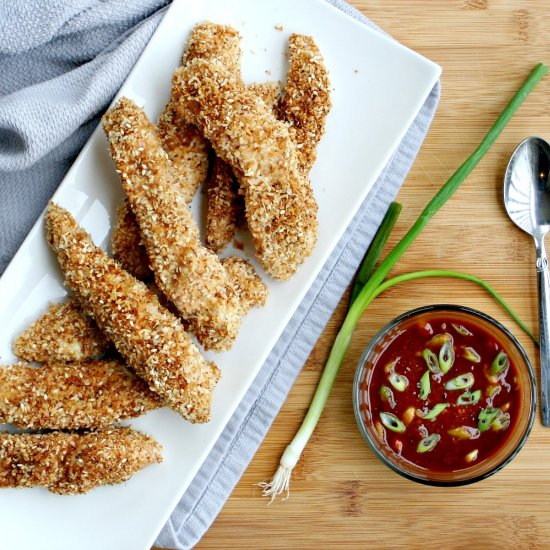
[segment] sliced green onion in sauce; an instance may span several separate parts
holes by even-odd
[[[453,365],[455,358],[455,353],[452,341],[452,339],[444,342],[440,350],[439,355],[439,363],[440,369],[443,374],[447,373]]]
[[[500,409],[490,406],[489,406],[481,410],[478,416],[478,429],[482,432],[487,431],[491,426],[496,417],[501,413]]]
[[[502,387],[499,385],[491,385],[486,388],[486,396],[490,398],[496,395],[501,392]]]
[[[380,418],[384,426],[392,431],[399,433],[405,432],[406,428],[405,424],[401,420],[391,413],[381,412],[380,414]]]
[[[431,390],[430,377],[430,372],[428,369],[422,376],[419,383],[419,391],[418,395],[420,399],[425,400],[428,396]]]
[[[400,357],[396,357],[395,359],[389,362],[385,365],[384,370],[386,374],[390,374],[393,372],[394,372],[395,367],[399,361],[400,359]]]
[[[478,403],[480,399],[482,394],[481,390],[478,389],[472,392],[465,392],[458,397],[457,401],[457,405],[474,405]]]
[[[424,415],[421,411],[417,411],[418,416],[419,416],[425,420],[432,420],[436,418],[441,412],[449,406],[449,404],[447,403],[437,403],[430,411]]]
[[[387,402],[390,406],[391,408],[395,408],[396,404],[396,403],[393,392],[388,386],[384,385],[382,385],[379,392],[382,401]]]
[[[510,423],[510,413],[503,413],[501,410],[501,414],[498,414],[491,424],[491,429],[497,431],[505,430],[509,427]]]
[[[406,391],[404,390],[409,386],[409,381],[407,377],[394,372],[389,375],[388,379],[393,388],[400,392]]]
[[[444,386],[446,390],[452,390],[450,391],[469,389],[474,383],[474,375],[471,373],[465,373],[447,381]]]
[[[493,361],[490,368],[490,375],[498,375],[502,372],[509,367],[510,363],[509,359],[507,355],[504,351],[501,351],[496,357]]]
[[[463,357],[466,359],[475,363],[479,363],[481,362],[481,358],[480,356],[474,348],[470,347],[465,347],[464,350]]]
[[[427,348],[423,350],[422,355],[425,361],[428,368],[431,372],[435,374],[439,374],[440,372],[439,362],[437,357],[434,352]]]
[[[450,429],[446,432],[450,435],[459,439],[477,439],[480,435],[480,431],[476,428],[469,426],[461,426],[456,428]]]
[[[431,434],[421,440],[418,444],[417,448],[417,452],[422,453],[428,452],[433,450],[441,438],[440,434]]]
[[[462,325],[451,323],[456,332],[464,336],[471,336],[474,334]]]

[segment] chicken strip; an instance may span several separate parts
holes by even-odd
[[[311,37],[298,34],[292,34],[289,39],[289,70],[284,94],[279,109],[279,117],[290,125],[294,140],[298,145],[298,158],[302,171],[307,174],[315,162],[316,154],[316,148],[324,132],[325,121],[331,107],[329,78],[320,50]]]
[[[139,226],[131,209],[128,199],[125,199],[117,211],[117,217],[112,237],[112,250],[113,258],[127,271],[139,280],[145,281],[149,281],[153,279],[153,274],[149,266],[149,260],[144,243],[142,241],[141,234]]]
[[[193,125],[189,124],[178,114],[174,102],[170,100],[160,115],[157,126],[158,133],[163,147],[171,161],[179,177],[175,183],[181,190],[187,202],[191,201],[195,194],[197,189],[206,179],[208,170],[210,146],[207,140]],[[241,38],[238,32],[232,27],[206,22],[195,26],[192,32],[182,60],[182,64],[199,57],[205,59],[219,58],[224,64],[240,74],[240,66],[241,54],[240,42]]]
[[[216,156],[213,162],[213,168],[208,180],[207,195],[207,207],[205,241],[207,246],[215,252],[219,252],[230,242],[234,235],[236,227],[242,224],[245,219],[245,209],[243,195],[239,193],[240,187],[238,182],[233,173],[231,166]],[[256,83],[248,85],[248,89],[252,91],[262,98],[268,106],[276,107],[278,100],[278,86],[272,82]]]
[[[128,480],[134,473],[148,465],[162,462],[161,446],[151,437],[127,427],[112,427],[82,434],[57,432],[38,434],[24,434],[0,433],[0,488],[44,486],[52,492],[65,495],[83,493],[100,486],[120,483]]]
[[[191,202],[199,186],[206,180],[209,164],[210,144],[194,126],[187,123],[179,116],[172,101],[169,101],[159,117],[157,129],[163,147],[171,161],[178,176],[174,183],[182,192],[187,202]]]
[[[242,54],[241,47],[241,36],[237,30],[231,26],[218,24],[208,21],[196,25],[191,33],[186,50],[183,56],[182,63],[183,66],[197,59],[210,60],[217,60],[225,66],[227,70],[240,77],[241,71],[240,67]]]
[[[45,216],[47,239],[58,259],[68,287],[73,291],[86,313],[92,316],[100,328],[111,340],[126,362],[164,402],[191,422],[205,422],[210,418],[211,392],[219,377],[219,368],[204,359],[178,319],[160,304],[154,293],[124,270],[93,243],[89,235],[78,225],[69,212],[51,202]]]
[[[218,351],[230,348],[239,330],[241,321],[236,298],[230,287],[228,276],[218,257],[201,244],[198,229],[188,205],[173,186],[174,176],[173,169],[150,122],[143,111],[129,99],[123,98],[103,116],[104,128],[111,146],[111,152],[133,211],[138,221],[158,287],[176,307],[204,347]]]
[[[207,183],[207,204],[206,221],[205,242],[207,247],[214,252],[219,253],[233,238],[239,218],[241,218],[244,211],[244,202],[239,193],[239,185],[233,174],[232,167],[217,156],[213,162],[213,167]]]
[[[173,81],[172,96],[176,99],[180,115],[198,127],[211,142],[216,154],[231,165],[244,191],[247,222],[254,240],[257,255],[263,267],[275,278],[288,279],[312,252],[317,236],[317,207],[309,181],[300,169],[297,147],[291,138],[288,128],[283,122],[278,121],[262,99],[246,88],[243,83],[222,65],[214,61],[209,62],[197,59],[176,71]]]
[[[100,356],[108,349],[110,342],[101,332],[93,320],[84,314],[78,304],[69,298],[64,304],[52,304],[47,311],[17,338],[14,344],[14,352],[16,356],[25,361],[34,362],[64,362],[81,361]]]
[[[269,292],[267,286],[258,275],[254,267],[247,260],[236,257],[230,257],[222,260],[222,264],[227,271],[230,278],[230,283],[234,291],[237,296],[241,311],[244,316],[252,307],[265,305]]]
[[[22,429],[70,429],[97,428],[125,419],[137,417],[146,412],[162,406],[157,396],[149,390],[145,382],[124,368],[120,362],[113,360],[50,365],[38,367],[34,367],[27,364],[18,364],[0,367],[0,423],[11,423]]]

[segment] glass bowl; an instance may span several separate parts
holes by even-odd
[[[489,477],[500,470],[513,459],[525,443],[533,425],[536,408],[536,390],[533,369],[525,352],[514,336],[502,325],[484,313],[466,307],[442,304],[422,307],[412,310],[397,317],[386,326],[374,337],[365,350],[359,362],[353,385],[353,403],[356,420],[361,433],[377,457],[391,469],[408,479],[425,484],[439,486],[453,486],[469,484]],[[389,343],[403,333],[407,328],[419,323],[435,322],[447,316],[454,323],[463,323],[480,327],[500,344],[516,367],[517,375],[514,379],[519,390],[520,402],[516,408],[519,414],[516,421],[510,424],[507,438],[497,451],[480,461],[466,467],[440,471],[427,467],[423,467],[404,457],[388,443],[387,434],[391,434],[378,423],[378,432],[373,419],[368,389],[378,360],[388,347]]]

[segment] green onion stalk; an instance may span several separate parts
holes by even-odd
[[[295,436],[282,455],[279,466],[271,481],[258,484],[263,488],[263,494],[273,499],[284,492],[288,497],[291,473],[316,426],[326,403],[340,366],[350,344],[355,327],[366,308],[383,291],[400,282],[426,277],[440,276],[461,278],[480,284],[498,300],[531,338],[535,339],[525,326],[490,286],[482,280],[467,274],[448,271],[439,271],[433,270],[410,273],[384,281],[389,272],[435,214],[451,197],[484,156],[528,95],[549,70],[545,65],[539,63],[507,105],[474,151],[433,197],[424,209],[416,221],[405,235],[389,253],[370,277],[351,306],[336,338],[304,421]]]

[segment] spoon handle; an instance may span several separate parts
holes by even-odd
[[[540,353],[541,375],[541,408],[542,422],[544,426],[550,426],[550,329],[549,324],[550,302],[550,287],[548,261],[545,250],[543,237],[536,240],[537,260],[537,273],[539,297],[539,331]]]

